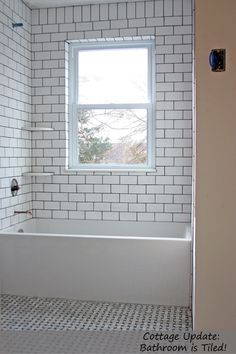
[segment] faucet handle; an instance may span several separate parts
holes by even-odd
[[[11,192],[12,196],[16,196],[20,188],[20,187],[17,180],[14,178],[13,180],[12,178],[11,185]]]

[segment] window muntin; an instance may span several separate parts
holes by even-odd
[[[154,100],[153,79],[153,43],[149,41],[133,41],[128,43],[78,44],[71,44],[70,68],[70,168],[89,169],[145,169],[153,167],[154,153],[154,129],[153,104]]]

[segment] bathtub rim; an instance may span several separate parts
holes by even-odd
[[[51,237],[70,237],[93,238],[97,238],[106,239],[110,238],[119,239],[133,239],[154,240],[158,239],[187,240],[192,240],[191,233],[191,225],[187,223],[146,222],[114,221],[75,220],[53,219],[47,219],[31,218],[31,219],[21,222],[4,229],[0,230],[0,235],[4,234],[8,235],[12,234],[16,236],[20,234],[35,236]],[[19,232],[19,229],[23,229],[25,232]]]
[[[182,237],[173,237],[145,236],[120,236],[110,235],[112,236],[106,235],[91,235],[77,234],[79,235],[71,234],[59,234],[55,233],[23,232],[8,232],[0,231],[0,238],[1,236],[5,237],[14,236],[21,237],[19,236],[30,237],[47,237],[63,238],[67,239],[71,238],[92,239],[111,239],[130,240],[135,240],[135,241],[139,240],[158,241],[156,240],[165,241],[189,242],[191,242],[191,238],[188,235],[181,238]]]

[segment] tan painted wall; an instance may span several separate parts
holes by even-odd
[[[196,257],[195,272],[195,328],[199,329],[236,330],[236,0],[196,0],[196,138],[197,142],[196,155],[196,236],[195,253]],[[208,56],[211,48],[225,48],[227,53],[226,73],[212,73],[208,63]]]

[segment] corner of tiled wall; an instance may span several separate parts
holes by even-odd
[[[28,210],[32,209],[31,179],[22,176],[22,174],[31,168],[31,133],[23,128],[31,124],[31,80],[32,76],[31,67],[31,9],[21,0],[14,1],[4,0],[0,0],[0,106],[0,229],[7,227],[29,218],[27,215],[14,216],[14,210]],[[12,178],[17,178],[21,188],[18,196],[11,197],[10,186]],[[23,23],[23,27],[13,28],[12,23]]]
[[[192,114],[192,0],[157,0],[76,6],[35,10],[31,10],[21,1],[0,1],[0,49],[1,54],[0,71],[1,78],[0,89],[0,139],[1,162],[0,177],[0,228],[4,228],[28,217],[14,216],[14,209],[34,209],[34,216],[45,218],[67,218],[107,220],[190,222],[191,216]],[[155,35],[156,49],[156,173],[114,172],[68,173],[65,169],[67,152],[66,107],[65,82],[66,60],[65,40],[87,39]],[[12,177],[18,178],[22,188],[18,197],[11,198],[9,184]],[[54,128],[54,131],[30,132],[21,128],[29,124],[41,125]],[[22,172],[29,172],[32,167],[34,171],[55,172],[54,176],[40,177],[22,177]],[[12,21],[24,22],[24,28],[12,29]]]

